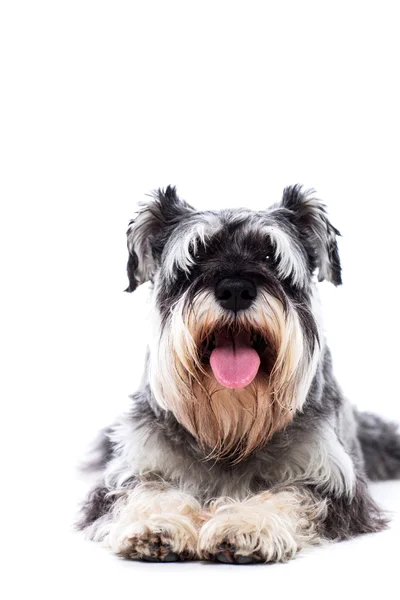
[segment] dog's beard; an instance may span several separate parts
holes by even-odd
[[[219,307],[211,293],[200,292],[190,301],[188,291],[171,309],[169,318],[157,328],[155,343],[150,352],[150,383],[156,400],[164,409],[172,411],[179,422],[183,425],[199,440],[210,458],[240,460],[268,441],[275,432],[281,430],[291,421],[296,410],[302,407],[314,375],[317,361],[317,343],[312,349],[308,347],[296,312],[290,305],[285,309],[280,301],[266,292],[261,292],[252,307],[232,317]],[[257,375],[245,388],[231,389],[220,384],[215,376],[209,360],[216,331],[230,336],[236,332],[247,332],[248,338],[254,341],[260,355],[260,365]]]

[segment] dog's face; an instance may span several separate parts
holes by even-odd
[[[341,283],[341,272],[336,239],[339,232],[329,223],[323,204],[297,186],[285,189],[281,202],[260,213],[244,209],[199,212],[179,199],[174,188],[158,191],[130,224],[128,231],[129,260],[128,264],[129,292],[148,279],[153,282],[154,329],[149,361],[149,381],[155,398],[161,407],[174,413],[176,417],[209,451],[209,456],[239,460],[267,441],[275,431],[283,428],[303,405],[315,373],[321,351],[321,341],[316,316],[315,281],[326,279],[337,285]]]

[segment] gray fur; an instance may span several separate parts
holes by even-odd
[[[364,458],[366,472],[369,479],[374,480],[378,480],[395,479],[400,478],[400,436],[397,423],[386,421],[381,417],[371,413],[355,411],[357,426],[357,433],[361,446]]]

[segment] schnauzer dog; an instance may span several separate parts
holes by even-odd
[[[80,526],[91,540],[102,541],[122,558],[156,561],[201,559],[232,563],[285,561],[294,557],[299,550],[329,540],[341,540],[366,532],[380,532],[388,521],[370,496],[366,480],[400,477],[400,438],[395,426],[373,415],[358,412],[343,396],[332,372],[331,358],[321,326],[317,284],[323,279],[341,285],[341,268],[337,243],[338,230],[330,223],[324,204],[299,186],[285,188],[281,202],[262,212],[243,209],[199,212],[178,197],[174,187],[158,191],[130,223],[128,231],[128,293],[144,282],[151,281],[152,327],[144,376],[139,390],[132,398],[131,410],[103,433],[99,446],[99,481],[84,503]]]

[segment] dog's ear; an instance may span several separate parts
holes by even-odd
[[[307,253],[312,271],[318,268],[318,281],[326,280],[331,282],[336,286],[342,284],[340,259],[338,250],[337,237],[341,234],[329,221],[325,205],[313,195],[313,190],[304,191],[300,185],[296,185],[285,188],[280,206],[284,208],[286,216],[297,229],[304,247]]]
[[[133,292],[137,286],[151,279],[157,267],[165,243],[171,230],[187,215],[194,211],[192,207],[177,196],[175,187],[169,186],[164,190],[160,189],[153,193],[150,200],[142,204],[134,219],[130,221],[127,233],[127,242],[129,254],[127,270],[129,285],[125,291]]]

